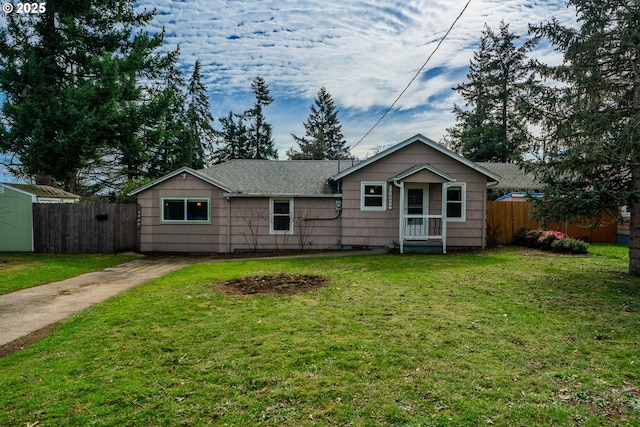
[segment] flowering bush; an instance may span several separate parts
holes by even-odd
[[[580,253],[582,254],[587,252],[588,244],[579,240],[571,238],[567,235],[561,232],[549,230],[526,230],[524,229],[513,238],[514,244],[521,246],[562,253]]]
[[[569,236],[563,233],[557,231],[545,230],[547,231],[542,231],[538,238],[534,247],[544,250],[550,250],[552,245],[555,241],[562,240],[569,238]]]

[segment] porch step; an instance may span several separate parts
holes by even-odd
[[[443,253],[443,247],[442,242],[434,241],[405,241],[403,247],[404,253]],[[399,249],[399,241],[394,241],[395,247]]]

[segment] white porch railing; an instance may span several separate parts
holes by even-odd
[[[403,237],[408,240],[439,240],[443,238],[443,225],[444,223],[442,215],[404,215]]]

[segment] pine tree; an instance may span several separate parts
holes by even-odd
[[[153,19],[153,12],[134,12],[134,1],[100,0],[88,0],[84,2],[46,2],[44,13],[30,14],[7,14],[7,27],[0,29],[0,90],[7,96],[1,108],[8,126],[0,130],[0,151],[18,155],[21,165],[15,172],[25,176],[48,175],[68,189],[75,191],[78,171],[98,156],[102,148],[119,146],[123,124],[129,123],[130,117],[126,116],[140,99],[141,93],[138,83],[142,77],[151,78],[161,66],[162,56],[153,53],[162,43],[162,35],[150,35],[142,29]]]
[[[315,100],[315,104],[310,107],[310,113],[304,125],[305,131],[305,137],[292,136],[299,146],[299,151],[291,149],[286,153],[290,159],[303,160],[321,160],[328,159],[332,160],[348,158],[349,156],[348,149],[345,145],[346,141],[341,131],[341,126],[337,117],[338,112],[331,96],[325,87],[321,87]]]
[[[500,26],[500,33],[496,34],[487,25],[482,34],[479,50],[474,53],[467,76],[469,81],[454,88],[465,100],[465,108],[454,104],[454,111],[457,123],[453,128],[448,129],[447,141],[451,147],[473,161],[519,162],[532,138],[526,118],[526,107],[528,107],[528,95],[533,90],[534,82],[530,79],[531,73],[527,54],[535,45],[535,40],[524,42],[520,47],[516,47],[517,35],[509,31],[509,25],[502,22]]]
[[[540,64],[539,70],[552,81],[541,98],[540,123],[545,131],[547,148],[546,160],[534,166],[538,177],[544,184],[544,198],[536,204],[538,218],[551,222],[608,216],[618,218],[622,206],[627,205],[631,214],[629,254],[629,273],[640,276],[640,128],[638,124],[640,119],[640,5],[636,0],[569,0],[576,8],[580,30],[560,25],[556,20],[530,29],[538,35],[546,37],[564,56],[563,64],[555,67]]]
[[[193,72],[189,80],[187,96],[187,144],[189,148],[189,166],[193,168],[201,169],[209,162],[206,158],[212,154],[214,144],[217,134],[212,125],[213,118],[208,96],[206,95],[207,89],[201,79],[201,65],[200,60],[197,60],[194,66]]]
[[[251,87],[255,97],[255,102],[253,108],[245,112],[244,116],[249,122],[247,141],[251,151],[250,158],[259,159],[277,159],[278,155],[272,135],[272,126],[266,122],[263,110],[266,106],[270,105],[273,101],[269,94],[269,89],[265,81],[262,77],[258,76],[253,81]]]
[[[189,165],[191,154],[187,124],[186,97],[184,90],[186,83],[183,75],[176,67],[174,62],[166,72],[160,87],[153,98],[153,112],[151,116],[153,120],[145,135],[146,150],[149,156],[149,164],[146,171],[147,176],[157,177],[165,175],[180,167]]]
[[[244,116],[229,112],[228,117],[221,117],[219,120],[223,128],[219,133],[219,144],[221,147],[213,152],[212,163],[216,164],[235,159],[245,159],[252,158],[248,141],[248,130],[244,122]]]

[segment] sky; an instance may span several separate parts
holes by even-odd
[[[400,94],[432,53],[465,6],[467,0],[325,0],[321,2],[306,0],[140,0],[135,3],[138,10],[155,9],[157,15],[147,30],[155,32],[165,31],[164,51],[180,48],[179,68],[188,78],[197,59],[201,60],[203,81],[207,87],[213,116],[217,119],[233,112],[240,113],[251,107],[254,100],[250,82],[257,76],[264,77],[274,102],[264,110],[267,121],[272,125],[275,143],[281,159],[289,148],[298,148],[291,135],[304,136],[303,122],[307,119],[315,97],[323,85],[332,96],[347,144],[357,158],[365,158],[381,148],[403,141],[419,132],[439,143],[454,123],[453,104],[463,102],[452,88],[465,81],[468,65],[478,47],[485,24],[497,32],[501,21],[508,23],[512,32],[526,36],[528,25],[546,22],[555,17],[563,24],[572,25],[575,21],[575,10],[564,0],[472,0],[452,30],[421,73],[378,127],[354,147]],[[543,44],[533,54],[549,63],[558,63],[562,56]],[[0,181],[6,178],[0,169]]]

